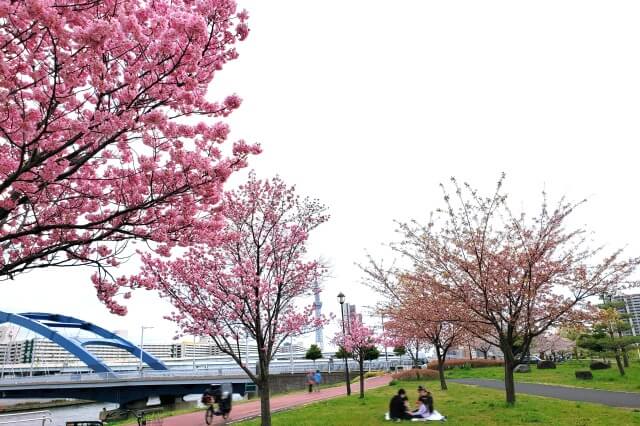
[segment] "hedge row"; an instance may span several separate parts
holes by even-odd
[[[439,378],[438,372],[433,370],[425,369],[412,369],[395,372],[397,373],[392,374],[392,378],[396,380],[435,380]]]
[[[453,359],[451,360],[446,360],[444,364],[444,369],[452,369],[458,367],[462,367],[479,368],[486,367],[503,366],[504,362],[502,360],[476,359],[471,360],[465,359]],[[428,363],[427,368],[431,370],[438,370],[438,364],[436,360],[433,360]]]

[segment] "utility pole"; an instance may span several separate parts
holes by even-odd
[[[294,372],[293,353],[293,339],[291,335],[290,338],[290,343],[289,341],[290,349],[290,366],[291,374],[295,373]]]
[[[6,347],[5,354],[2,366],[0,373],[0,379],[4,379],[5,370],[5,366],[9,361],[10,353],[12,345],[13,337],[13,333],[11,329],[7,327],[7,330],[8,342]]]
[[[248,332],[249,331],[245,330],[245,352],[246,359],[245,361],[247,369],[249,366],[249,351],[248,336]]]
[[[384,351],[385,349],[385,371],[387,371],[389,370],[388,363],[388,355],[386,343],[385,341]],[[385,338],[384,333],[384,315],[385,314],[381,313],[381,318],[382,332],[383,338]]]
[[[143,348],[144,330],[147,329],[151,329],[155,327],[149,326],[141,326],[141,333],[140,348],[139,365],[139,369],[140,375],[142,375],[143,367]]]
[[[192,368],[195,373],[196,367],[196,337],[194,333],[193,337],[192,354]]]

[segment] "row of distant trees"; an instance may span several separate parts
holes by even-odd
[[[315,361],[322,358],[323,356],[321,349],[316,344],[312,344],[309,348],[305,354],[305,359]],[[380,351],[376,346],[372,345],[365,348],[363,359],[365,361],[372,361],[378,359],[380,356]],[[341,346],[334,354],[335,358],[340,359],[355,359],[353,352],[348,352]]]

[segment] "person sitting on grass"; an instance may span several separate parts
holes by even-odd
[[[419,398],[416,403],[417,405],[417,409],[412,411],[411,414],[412,415],[412,419],[424,419],[430,415],[428,411],[427,407],[424,402],[423,399]]]
[[[389,407],[388,418],[391,420],[409,420],[414,417],[407,411],[406,402],[407,399],[405,389],[399,389],[397,394],[393,396],[390,402]]]
[[[412,413],[414,419],[420,419],[434,421],[446,421],[446,416],[442,415],[434,409],[434,405],[432,393],[422,386],[418,386],[419,400],[419,408]]]

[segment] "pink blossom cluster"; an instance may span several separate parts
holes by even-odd
[[[383,339],[375,334],[372,328],[365,325],[358,316],[352,316],[348,318],[344,333],[341,331],[335,334],[332,343],[345,349],[345,351],[353,354],[354,359],[361,360],[366,349],[381,343]],[[338,326],[342,327],[341,321]]]
[[[242,100],[235,94],[215,103],[206,99],[211,81],[227,62],[237,58],[236,42],[248,36],[247,11],[238,12],[233,0],[0,0],[0,280],[30,269],[51,265],[84,264],[99,267],[94,282],[99,296],[114,313],[126,312],[113,299],[120,285],[109,276],[108,267],[118,265],[128,239],[157,241],[160,253],[206,235],[212,238],[223,226],[218,207],[222,200],[223,185],[233,172],[246,165],[247,156],[261,152],[258,146],[241,141],[223,150],[230,129],[221,119],[240,106]]]

